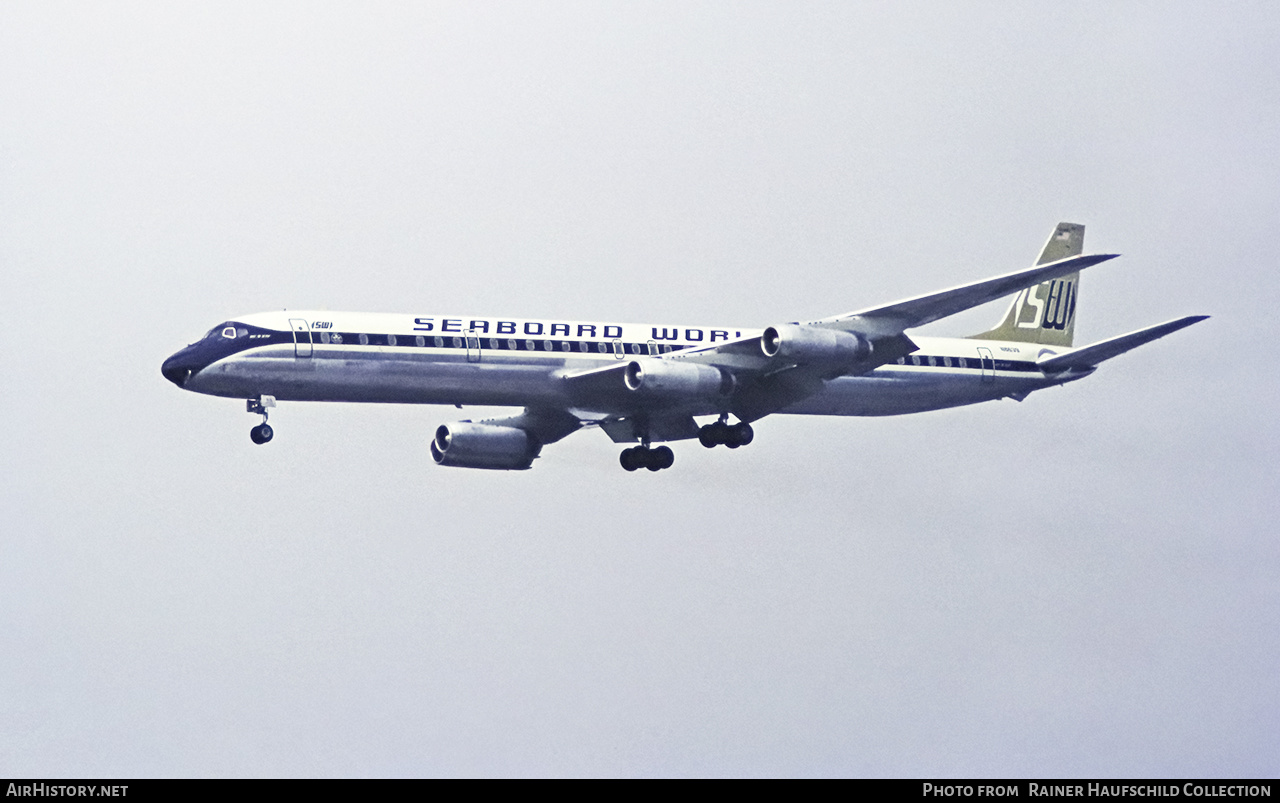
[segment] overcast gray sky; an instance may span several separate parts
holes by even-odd
[[[1276,222],[1280,221],[1280,12],[1273,3],[4,3],[0,8],[0,399],[0,776],[548,775],[1273,776],[1280,772],[1280,617],[1275,359],[1256,348],[1277,338]],[[880,303],[1027,266],[1058,220],[1086,223],[1086,250],[1125,254],[1084,274],[1076,337],[1081,344],[1190,313],[1214,318],[1107,364],[1089,380],[1014,401],[892,419],[766,418],[747,450],[678,445],[672,471],[624,473],[606,436],[589,430],[547,449],[529,473],[439,469],[426,448],[435,425],[477,413],[447,407],[281,404],[269,448],[251,444],[243,403],[182,392],[160,377],[160,360],[225,318],[283,307],[761,326]],[[923,330],[957,336],[987,329],[1001,311],[986,307]]]

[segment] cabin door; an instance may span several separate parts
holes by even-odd
[[[293,334],[295,349],[295,356],[301,358],[310,358],[313,352],[313,348],[311,334],[309,325],[307,321],[302,319],[290,319],[290,323]]]
[[[995,373],[995,362],[991,350],[986,347],[977,347],[981,368],[981,382],[990,382],[994,381]]]

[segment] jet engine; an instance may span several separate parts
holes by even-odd
[[[728,396],[734,389],[734,377],[728,372],[715,367],[700,364],[651,359],[631,361],[625,368],[624,381],[627,388],[635,393],[667,398],[711,398]]]
[[[760,345],[765,357],[775,357],[805,363],[821,362],[842,365],[850,365],[871,356],[873,348],[871,342],[861,335],[844,331],[789,324],[768,327],[761,336]]]
[[[506,470],[527,470],[540,451],[541,446],[536,437],[520,428],[464,421],[439,426],[431,443],[431,454],[436,463],[443,466]]]

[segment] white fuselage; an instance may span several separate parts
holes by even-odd
[[[229,321],[166,362],[165,374],[186,389],[214,395],[250,399],[268,395],[280,400],[485,405],[558,408],[609,414],[609,403],[576,397],[562,380],[565,376],[631,359],[667,355],[678,361],[681,352],[761,333],[758,329],[492,318],[302,311],[254,314]],[[919,351],[861,374],[827,379],[819,392],[780,411],[785,413],[860,416],[893,415],[964,405],[1005,397],[1021,398],[1035,390],[1083,377],[1088,372],[1046,376],[1035,363],[1047,350],[1033,344],[950,338],[913,337]],[[706,409],[690,410],[693,415],[721,413],[712,403]]]

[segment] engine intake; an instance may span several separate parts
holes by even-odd
[[[851,365],[869,357],[873,349],[871,342],[861,335],[844,331],[797,325],[782,325],[768,327],[761,335],[760,345],[764,355],[771,358],[776,357],[803,363],[824,362],[839,365]]]
[[[727,396],[733,392],[735,384],[732,374],[716,367],[699,364],[650,359],[631,361],[624,370],[624,383],[631,392],[666,398],[711,398]]]
[[[464,421],[439,426],[430,445],[433,461],[442,466],[504,470],[527,470],[540,451],[541,445],[535,437],[523,429]]]

